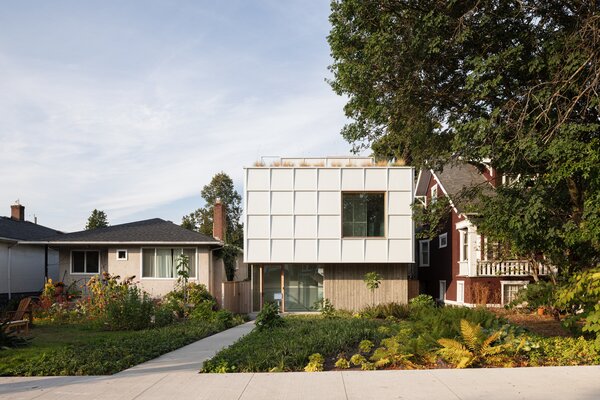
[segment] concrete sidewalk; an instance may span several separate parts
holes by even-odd
[[[282,399],[423,399],[529,399],[561,399],[596,400],[600,398],[600,366],[587,367],[563,367],[496,369],[390,371],[358,371],[311,373],[215,374],[198,374],[190,371],[162,372],[155,371],[147,374],[119,374],[109,377],[0,378],[0,399],[49,399],[82,398],[87,399],[215,399],[221,400]]]

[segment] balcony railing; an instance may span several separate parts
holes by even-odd
[[[533,269],[530,262],[522,260],[507,260],[503,261],[477,261],[477,276],[529,276],[533,275]],[[551,271],[549,267],[544,265],[539,265],[538,275],[548,275]]]

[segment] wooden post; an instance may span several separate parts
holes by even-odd
[[[280,270],[280,277],[281,291],[281,295],[282,297],[281,302],[282,306],[280,311],[283,312],[285,312],[285,295],[284,282],[285,284],[284,275],[284,267],[285,266],[281,265]]]
[[[258,311],[262,310],[264,304],[263,281],[263,265],[260,265],[259,268],[259,277],[260,283],[259,281],[260,300],[260,310]]]

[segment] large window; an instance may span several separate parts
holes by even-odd
[[[428,267],[430,264],[430,241],[428,240],[423,240],[419,241],[419,266],[424,267]]]
[[[342,217],[343,227],[343,237],[385,237],[385,213],[384,209],[385,197],[383,193],[342,193],[343,205],[343,213]]]
[[[83,250],[74,250],[71,254],[71,273],[76,274],[94,274],[99,273],[99,267],[100,263],[99,258],[99,251]]]
[[[189,260],[189,277],[196,277],[196,251],[192,248],[144,248],[142,251],[142,278],[177,278],[177,269],[178,257],[183,254],[187,256]]]

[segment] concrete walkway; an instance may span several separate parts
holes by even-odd
[[[111,376],[85,377],[20,377],[0,378],[0,399],[25,399],[62,400],[66,398],[131,400],[136,399],[205,399],[209,400],[298,399],[477,399],[563,399],[600,400],[600,366],[496,369],[394,371],[355,371],[311,373],[197,374],[203,362],[222,348],[228,346],[250,331],[254,325],[250,322],[206,338],[175,351]]]

